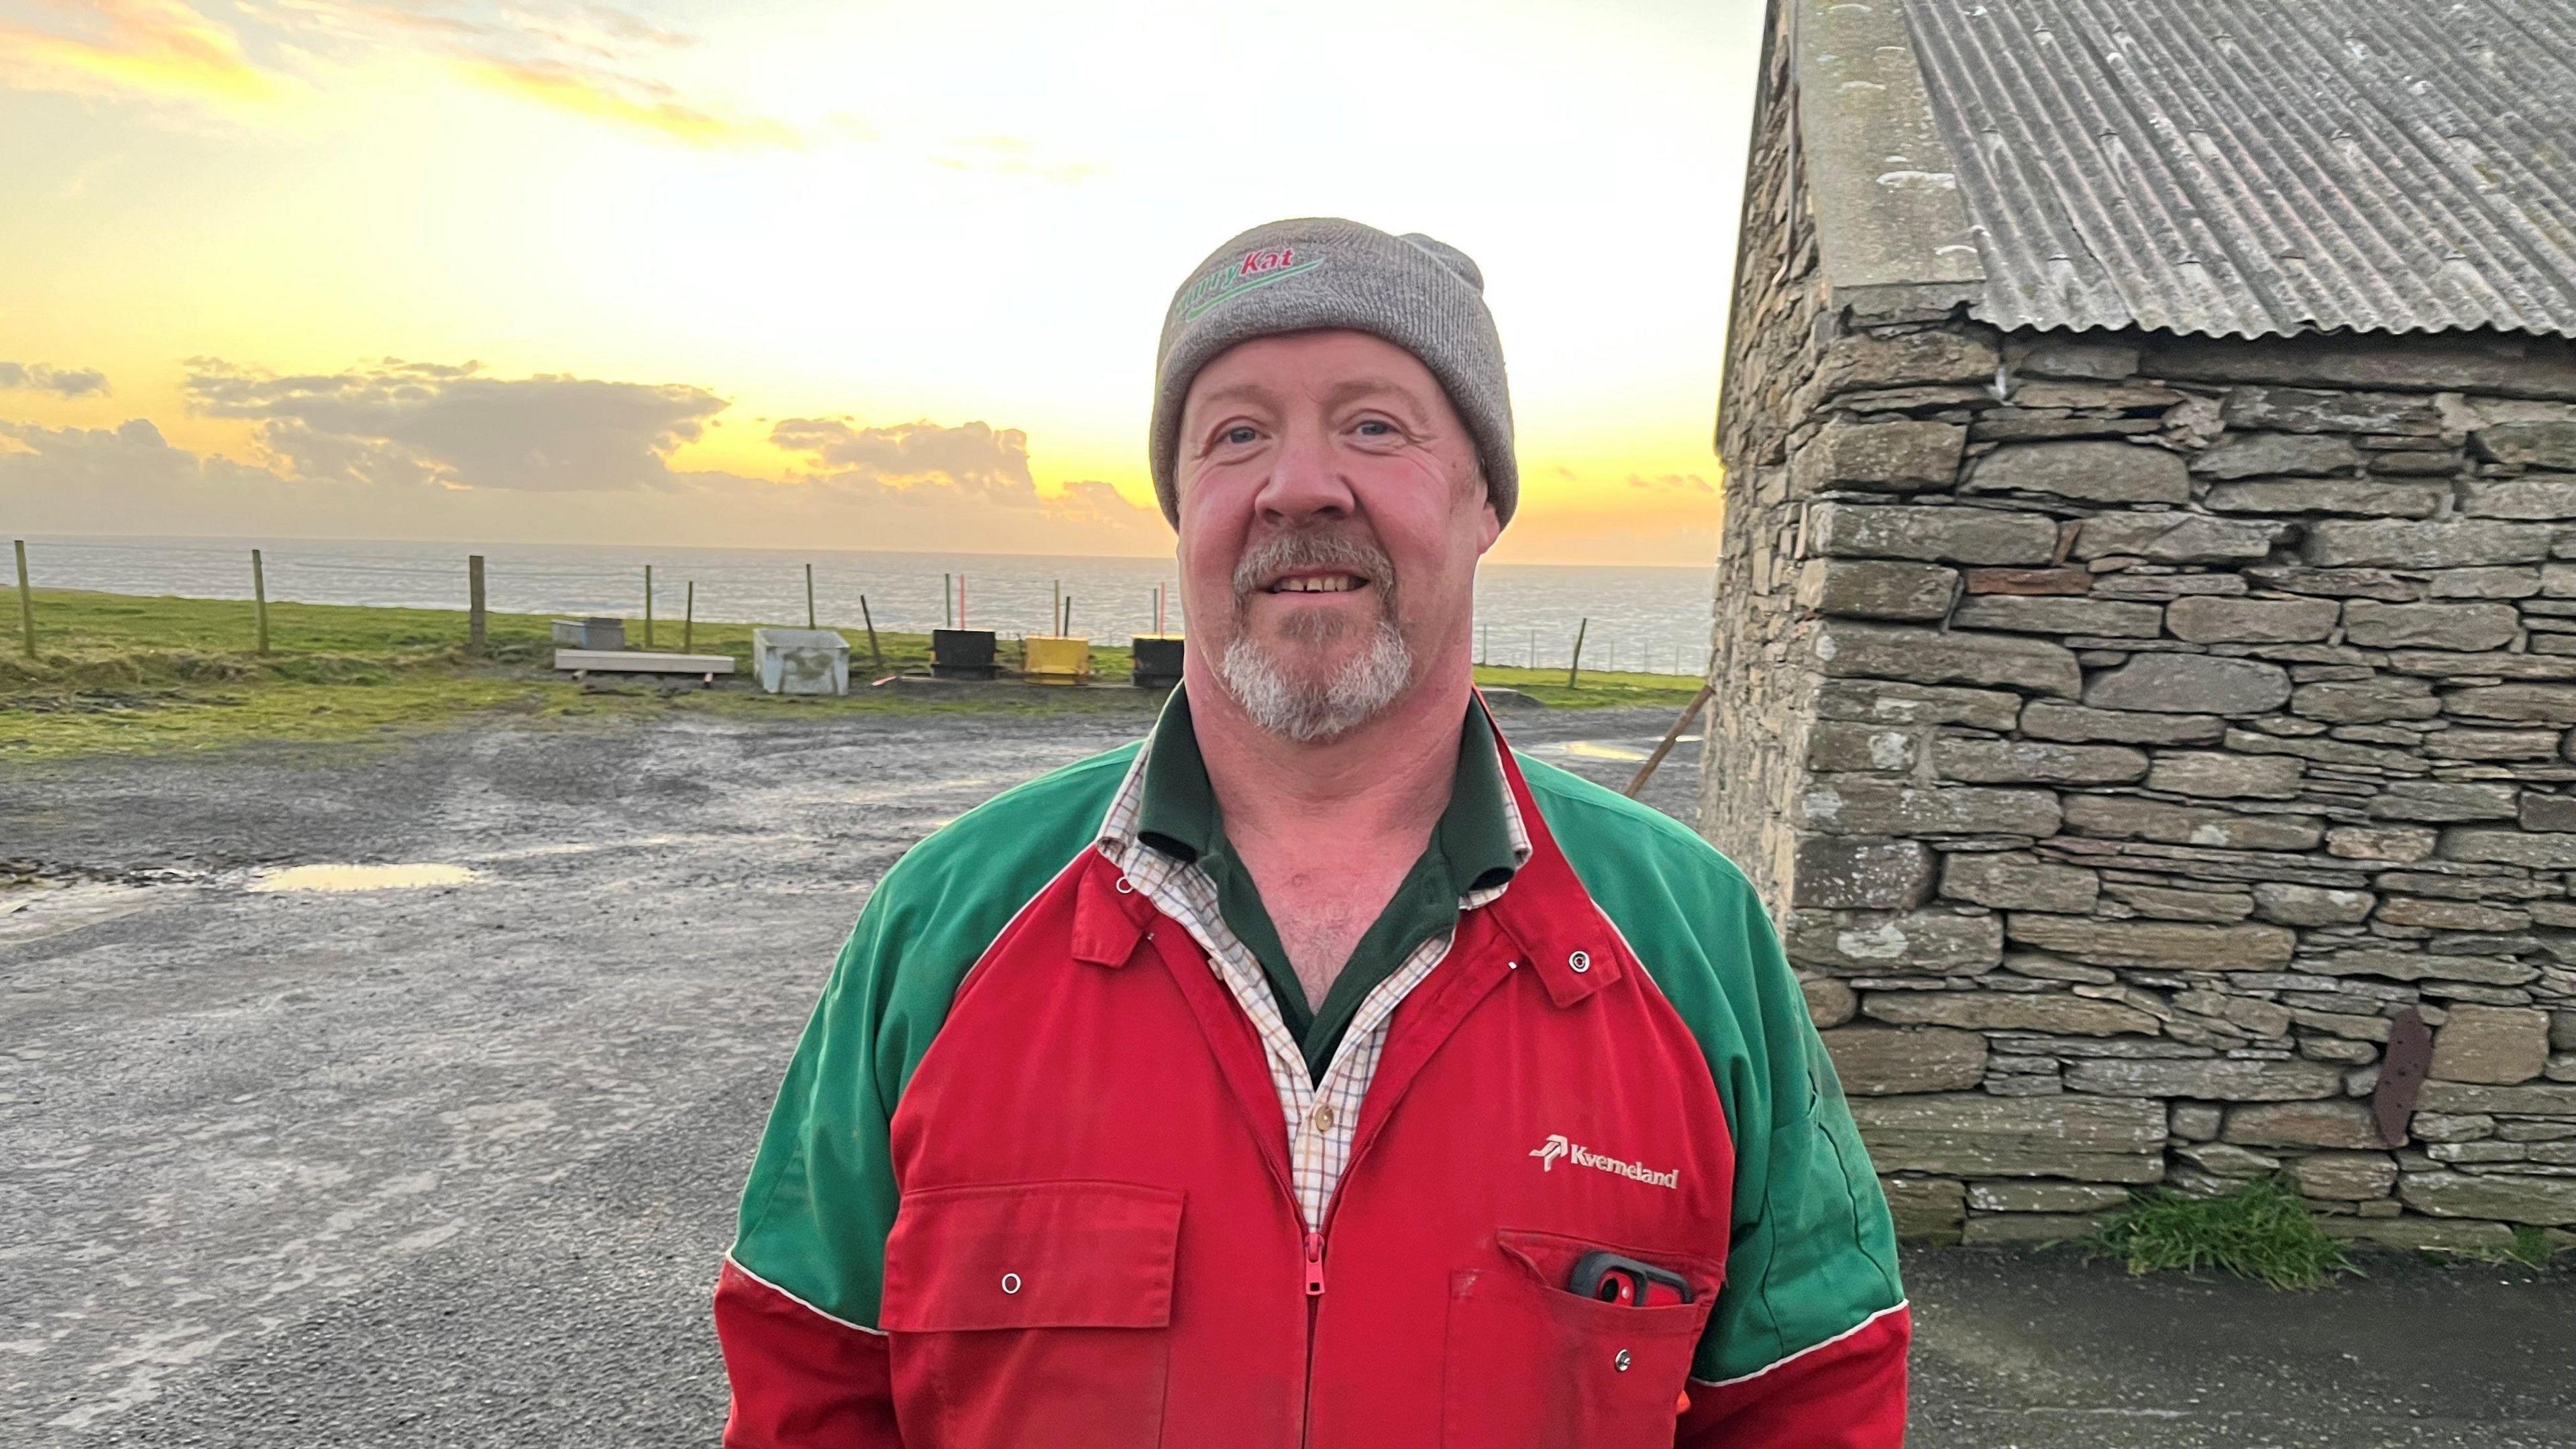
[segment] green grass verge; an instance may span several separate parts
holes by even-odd
[[[1685,676],[1623,672],[1581,671],[1577,685],[1568,688],[1565,670],[1490,666],[1479,666],[1474,672],[1479,685],[1514,688],[1550,706],[1585,708],[1626,705],[1663,707],[1677,712],[1691,703],[1701,681]]]
[[[484,654],[468,654],[461,611],[285,603],[270,605],[270,653],[258,653],[252,605],[246,602],[37,590],[38,654],[26,658],[14,636],[0,641],[0,761],[216,748],[257,741],[342,741],[388,737],[495,710],[533,718],[605,721],[682,711],[759,718],[811,717],[816,711],[1057,713],[1132,707],[1133,699],[1101,691],[1029,689],[1024,696],[943,702],[865,688],[839,699],[779,698],[740,689],[675,690],[638,682],[586,689],[551,672],[550,615],[492,614]],[[1586,674],[1573,690],[1552,670],[1479,669],[1479,682],[1518,687],[1554,706],[1654,704],[1680,709],[1697,681],[1638,674]],[[753,624],[657,621],[652,643],[660,649],[729,655],[747,679]],[[927,634],[881,633],[877,641],[887,672],[928,665]],[[1101,644],[1092,649],[1096,677],[1113,685],[1128,680],[1133,662],[1126,646]],[[852,642],[854,682],[879,674],[864,630],[841,630]],[[629,642],[643,647],[642,621],[629,620]],[[1003,662],[1014,663],[1015,643],[1005,639]]]
[[[2341,1245],[2321,1231],[2299,1193],[2276,1178],[2253,1180],[2233,1194],[2212,1198],[2189,1197],[2163,1189],[2133,1196],[2131,1204],[2110,1214],[2090,1241],[2095,1251],[2124,1260],[2132,1275],[2171,1270],[2219,1269],[2285,1290],[2315,1288],[2337,1273],[2357,1272]]]

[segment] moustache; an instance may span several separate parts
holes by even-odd
[[[1354,575],[1379,590],[1381,606],[1391,608],[1396,579],[1392,560],[1370,537],[1344,532],[1301,532],[1273,536],[1248,548],[1232,572],[1233,599],[1238,614],[1248,606],[1249,599],[1287,572],[1314,569],[1336,570]]]

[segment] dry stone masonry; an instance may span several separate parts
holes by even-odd
[[[2002,333],[1941,309],[1840,301],[1795,158],[1787,105],[1758,123],[1720,435],[1728,482],[1703,828],[1763,889],[1906,1231],[1983,1242],[2067,1236],[2148,1184],[2207,1194],[2284,1173],[2337,1234],[2412,1246],[2502,1248],[2518,1226],[2576,1227],[2576,378],[2576,352],[2557,340],[2479,335],[2228,340],[2154,333]],[[2380,1081],[2420,1021],[2432,1040],[2420,1090]],[[1769,89],[1786,88],[1787,46],[1774,45]]]

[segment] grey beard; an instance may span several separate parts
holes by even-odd
[[[1391,620],[1378,620],[1364,649],[1331,680],[1320,684],[1292,682],[1264,648],[1240,636],[1227,646],[1220,661],[1219,679],[1257,727],[1279,738],[1301,744],[1339,739],[1386,711],[1413,681],[1414,658]]]

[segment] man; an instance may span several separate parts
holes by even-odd
[[[914,847],[871,896],[794,1059],[751,1176],[715,1307],[734,1392],[728,1446],[1179,1446],[1235,1449],[1701,1445],[1891,1449],[1902,1441],[1908,1324],[1885,1206],[1795,982],[1745,878],[1694,834],[1655,812],[1506,750],[1471,686],[1473,570],[1511,516],[1518,489],[1502,355],[1474,263],[1438,241],[1314,218],[1257,227],[1219,249],[1177,293],[1162,331],[1150,458],[1174,525],[1193,648],[1151,738],[1007,792]]]

